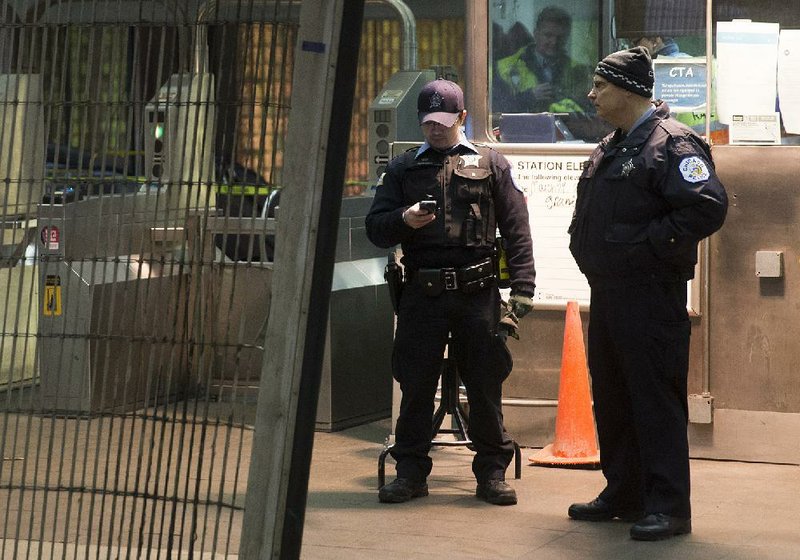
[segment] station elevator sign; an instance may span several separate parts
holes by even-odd
[[[589,302],[590,292],[588,283],[578,268],[569,250],[569,236],[567,232],[575,206],[578,182],[588,158],[588,153],[584,155],[524,155],[505,153],[506,157],[510,162],[515,183],[525,194],[529,212],[534,254],[537,270],[535,302],[562,305],[574,300],[586,306]]]

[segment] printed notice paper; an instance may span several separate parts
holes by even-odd
[[[717,90],[717,114],[721,123],[730,124],[732,115],[762,115],[774,113],[777,94],[777,70],[779,23],[753,22],[749,20],[735,20],[730,22],[718,22],[716,34],[717,42],[717,58],[718,70],[716,74]]]
[[[767,115],[732,115],[729,130],[730,144],[781,144],[780,117],[777,111]]]
[[[800,30],[781,30],[778,52],[778,92],[784,127],[788,134],[800,134]]]

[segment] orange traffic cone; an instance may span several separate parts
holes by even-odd
[[[570,300],[567,306],[562,360],[554,442],[531,456],[528,460],[535,465],[559,467],[586,468],[599,468],[599,453],[596,439],[589,384],[584,342],[578,303]]]

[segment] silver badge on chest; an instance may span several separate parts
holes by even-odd
[[[627,160],[622,166],[621,173],[622,176],[627,177],[634,171],[635,167],[635,166],[632,159]]]
[[[461,167],[479,167],[481,158],[481,155],[477,154],[461,154],[460,159]]]

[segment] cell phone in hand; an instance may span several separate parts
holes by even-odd
[[[437,204],[435,200],[424,200],[419,202],[419,206],[421,211],[426,214],[430,214],[435,212]]]

